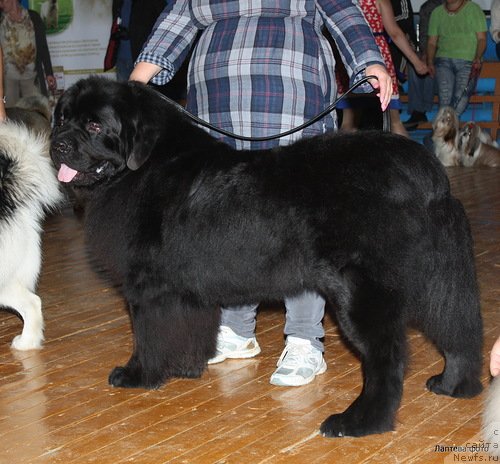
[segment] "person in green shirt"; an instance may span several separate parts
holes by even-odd
[[[459,116],[466,109],[470,95],[470,81],[473,76],[478,75],[481,67],[481,60],[486,48],[486,41],[487,27],[485,14],[477,4],[468,0],[445,0],[444,4],[435,8],[431,15],[428,31],[427,60],[430,75],[436,78],[440,107],[449,106],[453,107]]]

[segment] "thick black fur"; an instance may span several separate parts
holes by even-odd
[[[70,184],[86,197],[86,230],[90,251],[115,273],[131,311],[135,340],[134,352],[126,366],[113,369],[108,380],[115,386],[156,388],[172,377],[200,377],[215,349],[220,305],[233,306],[259,301],[280,299],[307,291],[319,292],[336,310],[337,319],[345,336],[360,353],[364,378],[363,391],[344,413],[330,416],[320,427],[324,436],[359,436],[391,430],[402,393],[407,325],[416,325],[434,342],[446,359],[444,372],[429,379],[426,386],[435,393],[467,398],[480,393],[482,327],[469,226],[461,203],[451,196],[447,177],[439,161],[419,144],[395,135],[373,132],[318,137],[269,151],[236,152],[193,125],[186,117],[143,85],[90,78],[77,83],[63,94],[56,109],[51,154],[56,167],[64,163],[79,172]]]

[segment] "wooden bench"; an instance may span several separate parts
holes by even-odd
[[[478,85],[478,91],[471,96],[469,100],[469,106],[487,104],[492,106],[491,116],[491,120],[485,121],[475,121],[479,126],[489,130],[494,141],[500,134],[500,61],[484,61],[482,67],[479,80],[484,79],[494,80],[494,85],[487,88],[493,87],[488,92],[480,92],[481,85]],[[432,121],[420,123],[416,129],[432,129]],[[401,94],[400,99],[403,104],[407,104],[408,98],[407,94]],[[437,106],[438,103],[438,97],[434,96],[434,101]],[[466,121],[461,118],[461,123]]]

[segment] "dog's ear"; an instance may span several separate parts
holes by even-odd
[[[147,161],[153,152],[157,144],[160,134],[161,127],[159,125],[160,114],[156,109],[156,105],[150,99],[142,94],[136,101],[136,110],[129,120],[130,124],[125,135],[129,141],[128,151],[126,159],[127,167],[132,170],[137,170]]]
[[[456,139],[458,133],[458,129],[454,124],[453,126],[449,128],[448,132],[444,135],[443,140],[446,142],[454,142]]]
[[[474,137],[471,133],[471,137],[469,140],[469,149],[468,156],[472,158],[475,154],[477,149],[478,150],[479,149],[481,142],[479,138],[480,137]]]
[[[132,144],[126,160],[127,167],[132,170],[138,170],[151,155],[158,139],[158,132],[144,128],[136,131],[136,132],[132,138]]]

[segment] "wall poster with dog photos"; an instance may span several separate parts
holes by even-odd
[[[38,12],[45,24],[48,44],[55,76],[57,80],[57,89],[59,93],[81,78],[86,77],[91,74],[99,74],[103,72],[103,61],[109,38],[109,34],[112,18],[112,0],[25,0],[29,8]]]

